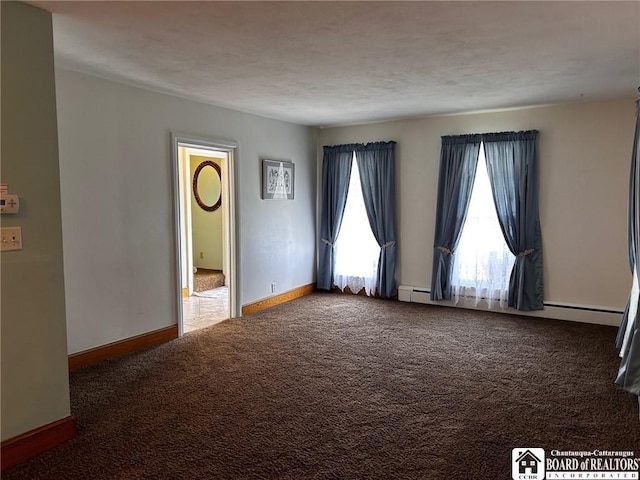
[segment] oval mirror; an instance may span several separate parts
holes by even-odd
[[[193,182],[193,192],[197,203],[203,210],[211,212],[217,210],[221,205],[221,171],[219,166],[212,161],[208,160],[199,164],[194,173]]]

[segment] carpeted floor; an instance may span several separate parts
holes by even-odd
[[[317,293],[240,319],[229,320],[150,350],[80,370],[71,374],[72,411],[79,424],[79,435],[68,442],[3,474],[2,479],[82,479],[510,479],[511,448],[526,447],[565,450],[640,450],[637,400],[612,384],[619,364],[614,347],[616,328],[386,301],[347,295]]]
[[[208,269],[198,268],[194,275],[194,292],[202,292],[219,288],[225,285],[225,277],[222,271]]]

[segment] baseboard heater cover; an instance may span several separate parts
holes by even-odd
[[[510,308],[503,310],[499,308],[491,310],[509,314],[565,320],[614,326],[619,326],[624,311],[616,308],[573,304],[561,302],[544,302],[545,309],[540,311],[520,311]],[[461,299],[457,305],[450,301],[432,301],[429,288],[425,287],[401,285],[398,289],[398,297],[399,301],[474,309],[481,309],[474,306],[472,300]]]

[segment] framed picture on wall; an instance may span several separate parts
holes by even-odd
[[[262,199],[294,199],[295,166],[292,162],[262,159]]]

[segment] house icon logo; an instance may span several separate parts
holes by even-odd
[[[538,448],[514,448],[512,451],[512,480],[544,480],[545,476],[545,454],[544,449]]]

